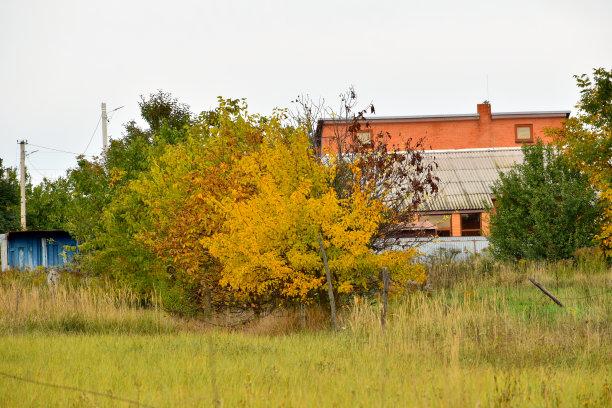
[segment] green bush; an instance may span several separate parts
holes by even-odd
[[[596,221],[599,215],[599,211],[596,193],[585,176],[581,175],[579,171],[571,168],[564,157],[557,154],[551,146],[544,146],[540,140],[536,145],[523,145],[524,162],[515,166],[506,174],[500,174],[500,180],[491,188],[496,199],[494,211],[491,211],[491,234],[490,238],[492,251],[497,258],[510,260],[535,259],[554,261],[572,257],[578,248],[591,246],[597,227]]]

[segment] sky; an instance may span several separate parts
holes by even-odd
[[[111,138],[122,138],[123,124],[134,118],[140,123],[138,100],[160,89],[189,105],[195,114],[215,107],[218,96],[247,99],[250,113],[270,114],[274,108],[291,107],[291,101],[302,93],[336,106],[339,93],[353,85],[362,104],[373,102],[379,116],[476,113],[476,104],[490,99],[493,112],[571,110],[580,96],[573,75],[592,72],[595,67],[612,68],[612,2],[608,0],[502,1],[437,0],[423,1],[273,1],[107,0],[101,3],[87,0],[19,1],[0,0],[0,156],[4,166],[19,167],[19,140],[28,140],[26,165],[34,183],[64,175],[67,169],[76,165],[76,154],[99,155],[102,149],[101,102],[105,102],[109,111],[124,106],[109,115],[108,132]]]

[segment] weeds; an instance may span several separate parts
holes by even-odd
[[[125,287],[117,287],[101,281],[84,282],[68,274],[63,274],[59,285],[48,287],[43,275],[35,271],[15,274],[2,274],[0,281],[0,334],[15,334],[36,331],[46,332],[99,334],[104,333],[139,333],[144,334],[176,332],[179,328],[177,322],[173,322],[159,307],[159,299],[155,296],[144,299]],[[143,304],[152,305],[145,308]]]
[[[611,406],[612,314],[612,271],[597,261],[556,264],[529,263],[505,264],[478,257],[472,261],[429,266],[429,285],[390,299],[386,331],[380,329],[380,308],[376,299],[355,298],[340,311],[340,333],[329,331],[329,314],[323,307],[313,306],[305,311],[282,309],[243,326],[211,330],[210,326],[175,318],[161,310],[156,299],[141,300],[128,290],[91,280],[88,285],[67,278],[51,293],[45,284],[26,277],[0,279],[0,370],[19,376],[109,393],[156,406],[238,406],[243,403],[252,406],[549,406]],[[108,407],[103,399],[79,400],[79,395],[56,392],[39,392],[30,385],[0,382],[0,400],[13,407],[29,400],[35,406],[82,404]],[[532,276],[560,297],[568,307],[559,308],[530,284],[526,277]],[[226,317],[217,315],[219,324]]]

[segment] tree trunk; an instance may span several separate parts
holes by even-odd
[[[336,310],[334,296],[332,286],[332,282],[327,259],[325,248],[321,237],[319,234],[318,239],[321,249],[323,261],[326,273],[326,277],[328,286],[328,292],[331,309],[332,319],[334,329],[337,333],[338,329],[336,315]]]
[[[381,319],[381,325],[383,330],[385,329],[387,309],[388,296],[389,286],[389,275],[387,267],[382,267],[383,290],[382,304]]]

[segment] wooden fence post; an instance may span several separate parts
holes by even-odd
[[[533,284],[537,287],[550,298],[560,307],[564,307],[564,305],[554,296],[545,288],[539,283],[532,278],[528,278],[531,282]]]
[[[381,317],[381,325],[383,330],[385,329],[387,309],[388,298],[389,284],[389,275],[387,267],[382,267],[383,292],[382,304]]]
[[[320,234],[318,237],[318,241],[321,249],[323,261],[326,273],[326,277],[328,285],[328,292],[331,309],[332,319],[335,331],[337,332],[338,328],[336,316],[336,312],[335,301],[332,286],[331,276],[328,264],[325,248]]]
[[[300,319],[302,328],[305,328],[306,326],[306,310],[305,306],[303,302],[300,302]]]

